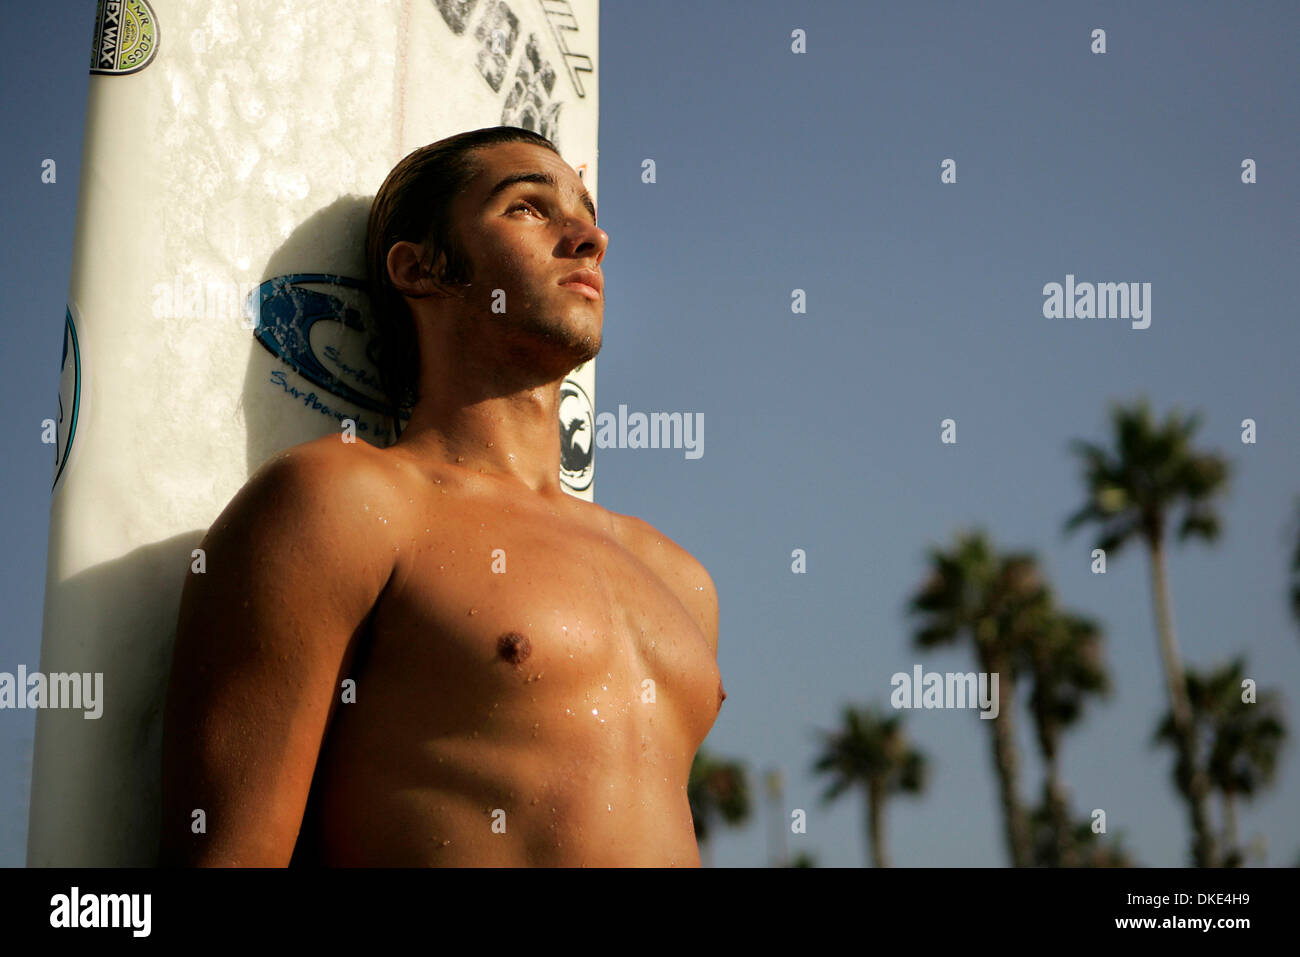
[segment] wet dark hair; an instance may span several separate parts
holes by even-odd
[[[474,157],[474,150],[502,143],[524,142],[560,152],[548,138],[521,127],[500,126],[459,133],[415,150],[398,162],[377,192],[367,220],[366,260],[374,326],[370,355],[378,370],[381,384],[394,410],[412,408],[418,400],[419,354],[414,320],[401,293],[393,285],[387,270],[387,256],[392,246],[401,240],[425,244],[426,255],[421,264],[430,274],[440,252],[445,256],[445,265],[436,279],[447,286],[471,282],[471,265],[459,242],[451,218],[451,203],[483,167]]]

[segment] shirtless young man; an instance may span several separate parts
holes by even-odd
[[[389,336],[381,363],[389,393],[403,394],[401,373],[418,378],[418,398],[398,442],[385,450],[331,436],[295,446],[267,461],[224,510],[204,539],[207,574],[191,574],[184,588],[164,723],[161,858],[164,865],[341,866],[700,865],[686,789],[689,769],[725,698],[716,661],[718,615],[715,585],[698,561],[647,523],[576,499],[560,488],[559,392],[565,375],[600,349],[604,300],[600,267],[608,244],[580,178],[547,141],[520,129],[498,128],[443,140],[404,159],[384,183],[370,215],[371,274],[384,269],[375,298]],[[434,197],[453,169],[412,160],[468,144],[466,181],[441,219]],[[409,320],[417,350],[397,345]],[[205,833],[193,833],[197,809],[204,811]]]

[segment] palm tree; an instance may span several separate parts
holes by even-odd
[[[1050,866],[1070,867],[1078,864],[1067,801],[1059,770],[1059,743],[1062,732],[1080,718],[1087,694],[1106,694],[1109,689],[1109,679],[1102,659],[1100,627],[1092,619],[1056,609],[1049,592],[1045,589],[1031,619],[1032,625],[1025,642],[1032,684],[1029,706],[1033,718],[1038,745],[1044,761],[1044,804],[1054,838],[1041,862]]]
[[[1093,832],[1092,819],[1067,821],[1064,841],[1068,849],[1065,855],[1071,862],[1069,866],[1084,868],[1127,867],[1138,867],[1124,843],[1124,835],[1121,831],[1112,837],[1104,838]],[[1034,838],[1034,860],[1037,865],[1047,867],[1057,866],[1062,854],[1061,827],[1056,809],[1045,803],[1034,808],[1031,814],[1031,822]]]
[[[751,805],[746,771],[742,763],[717,758],[702,749],[697,752],[689,774],[687,790],[696,838],[701,850],[704,866],[712,866],[712,850],[710,842],[716,822],[737,828],[747,820],[751,811]]]
[[[1005,838],[1013,867],[1030,866],[1031,852],[1029,823],[1018,790],[1018,763],[1014,709],[1016,677],[1022,654],[1023,629],[1015,623],[1029,609],[1042,586],[1032,554],[1020,553],[997,556],[982,530],[958,534],[952,551],[931,548],[929,555],[931,569],[927,580],[909,601],[909,610],[920,622],[913,641],[922,648],[931,648],[965,639],[971,639],[980,671],[999,675],[999,697],[997,717],[987,723],[991,726],[994,764],[1004,816]]]
[[[1238,658],[1205,675],[1189,669],[1186,677],[1188,698],[1198,732],[1207,742],[1205,762],[1210,782],[1222,797],[1224,862],[1228,866],[1239,866],[1244,860],[1244,853],[1238,845],[1236,802],[1238,797],[1249,799],[1271,783],[1275,775],[1280,746],[1287,733],[1277,695],[1272,691],[1258,691],[1254,703],[1243,702],[1241,695],[1245,669],[1244,659]],[[1158,741],[1174,741],[1172,714],[1165,713],[1155,734]],[[1181,791],[1190,786],[1187,770],[1180,762],[1176,769],[1175,782]]]
[[[831,775],[831,783],[821,799],[825,802],[833,801],[852,787],[863,786],[865,796],[869,859],[874,867],[889,867],[883,827],[884,804],[892,793],[919,793],[925,782],[925,756],[911,747],[902,731],[900,714],[886,717],[876,708],[861,710],[844,707],[839,731],[833,732],[820,731],[825,746],[814,766],[814,772]]]
[[[1175,508],[1182,507],[1177,539],[1200,537],[1212,542],[1219,532],[1219,520],[1210,500],[1227,486],[1228,464],[1220,457],[1195,451],[1189,441],[1201,422],[1197,413],[1185,418],[1172,412],[1162,426],[1155,423],[1145,398],[1130,407],[1116,405],[1111,409],[1116,441],[1114,451],[1077,439],[1071,445],[1083,459],[1087,501],[1064,525],[1067,533],[1090,521],[1101,526],[1095,545],[1110,556],[1132,541],[1141,540],[1149,550],[1157,633],[1171,706],[1179,760],[1189,773],[1187,797],[1193,834],[1193,858],[1198,866],[1214,866],[1217,860],[1214,837],[1207,810],[1209,779],[1197,755],[1196,732],[1187,698],[1182,662],[1174,631],[1165,563],[1165,531],[1173,524]]]

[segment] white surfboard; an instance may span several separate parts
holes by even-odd
[[[497,125],[523,126],[549,137],[597,195],[597,0],[292,0],[275,4],[215,4],[207,0],[100,0],[96,19],[75,243],[66,316],[40,672],[102,674],[102,716],[88,719],[83,710],[45,708],[37,714],[28,846],[28,866],[136,866],[157,863],[161,718],[181,591],[195,549],[222,508],[269,455],[355,422],[358,438],[387,446],[395,433],[377,398],[375,369],[366,357],[363,237],[371,198],[393,165],[413,149],[457,132]],[[564,484],[569,493],[592,500],[594,364],[588,362],[566,380],[560,409]]]

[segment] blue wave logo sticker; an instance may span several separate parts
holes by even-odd
[[[308,381],[353,404],[386,416],[391,413],[371,353],[372,344],[362,310],[369,308],[363,281],[331,274],[307,273],[275,277],[262,283],[254,293],[250,312],[256,319],[255,339]]]
[[[81,347],[71,305],[66,310],[65,329],[60,374],[56,439],[55,472],[52,491],[57,487],[67,465],[76,436],[78,423],[81,415],[82,373]]]

